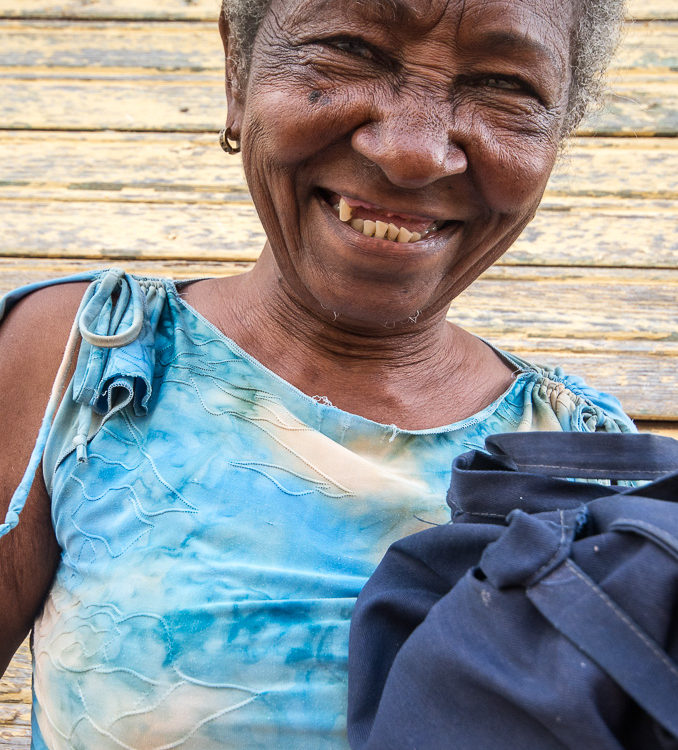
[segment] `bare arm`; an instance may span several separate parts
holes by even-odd
[[[0,522],[4,519],[12,494],[19,483],[27,465],[66,343],[71,325],[86,285],[78,283],[61,285],[36,292],[19,303],[0,327],[0,505]],[[4,672],[14,653],[29,631],[42,606],[52,581],[59,558],[59,549],[52,526],[50,502],[40,468],[17,527],[0,539],[0,675]]]

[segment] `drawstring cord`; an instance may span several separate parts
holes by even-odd
[[[112,269],[97,283],[90,285],[81,302],[72,325],[62,359],[54,381],[35,445],[20,483],[13,494],[4,521],[0,526],[0,537],[18,525],[19,517],[31,488],[46,446],[53,420],[65,389],[80,338],[87,343],[97,348],[114,348],[126,346],[138,338],[144,324],[144,299],[140,283],[120,284],[125,272],[120,269]],[[133,319],[128,329],[114,335],[97,334],[91,329],[115,290],[120,285],[119,305],[113,322],[115,330],[131,296],[133,308]],[[87,460],[86,446],[93,412],[88,404],[83,404],[79,412],[77,430],[72,442],[79,463]],[[155,290],[160,300],[164,300],[165,294],[164,288],[150,282],[151,294]],[[156,309],[154,313],[155,318],[159,317],[160,310]]]
[[[47,407],[43,417],[38,436],[25,471],[20,483],[14,492],[3,524],[0,524],[0,536],[8,532],[18,524],[19,516],[32,486],[37,469],[42,457],[55,413],[61,399],[73,361],[78,344],[79,336],[78,322],[80,313],[86,303],[86,296],[82,301],[71,328],[62,360],[52,387]]]

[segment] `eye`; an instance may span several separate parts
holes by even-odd
[[[341,50],[341,51],[364,59],[375,60],[377,56],[371,46],[359,38],[351,37],[338,37],[338,38],[322,40],[324,44],[333,48]]]
[[[498,76],[490,76],[483,80],[484,85],[489,87],[498,89],[519,91],[526,89],[523,83],[513,78]]]
[[[533,86],[522,78],[511,75],[485,75],[477,77],[472,83],[477,87],[490,89],[494,91],[513,93],[535,98],[541,102],[541,98]]]

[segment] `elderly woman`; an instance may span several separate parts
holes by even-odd
[[[34,682],[33,744],[34,748],[345,748],[346,665],[349,620],[355,598],[391,541],[446,519],[445,496],[452,458],[496,432],[532,429],[627,431],[634,428],[615,400],[586,387],[579,379],[520,361],[445,320],[450,302],[508,249],[534,215],[565,136],[577,125],[610,50],[606,45],[623,14],[618,0],[364,0],[232,0],[222,10],[220,25],[226,53],[227,122],[221,141],[227,151],[242,149],[244,170],[268,240],[253,271],[240,277],[182,283],[102,272],[12,293],[0,305],[0,398],[2,501],[2,666],[33,626]],[[39,330],[45,347],[26,347]],[[40,438],[33,441],[49,398]],[[71,381],[58,409],[61,386]]]

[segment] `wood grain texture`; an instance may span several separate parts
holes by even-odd
[[[160,259],[255,260],[263,244],[264,236],[247,192],[239,160],[226,157],[218,147],[215,135],[90,133],[51,133],[50,148],[59,157],[44,162],[44,133],[0,133],[0,213],[3,217],[3,239],[0,255],[86,258],[122,260],[132,258]],[[501,264],[652,267],[678,267],[678,224],[675,219],[678,202],[678,141],[674,139],[624,139],[576,139],[553,175],[537,217]]]
[[[129,200],[113,201],[82,198],[68,201],[14,200],[0,201],[0,209],[4,214],[0,257],[22,257],[83,258],[119,261],[128,259],[244,261],[256,260],[266,239],[253,206],[239,202],[170,204]],[[675,220],[676,202],[629,201],[627,206],[601,201],[593,205],[585,199],[568,202],[562,199],[555,203],[547,202],[510,251],[499,261],[499,265],[556,266],[579,267],[598,266],[678,268],[678,232]]]
[[[635,19],[678,19],[678,4],[673,0],[629,0],[628,7],[628,17]]]
[[[14,0],[0,0],[0,17],[9,18],[25,18],[110,19],[118,20],[129,19],[160,20],[186,19],[193,20],[216,20],[220,4],[218,0],[150,0],[24,0],[18,3]],[[653,4],[665,0],[652,0]]]
[[[218,146],[216,132],[204,134],[174,133],[62,132],[0,131],[0,198],[55,198],[63,189],[76,196],[79,190],[89,192],[89,197],[106,196],[134,200],[154,195],[159,200],[222,201],[225,196],[234,200],[249,200],[239,157],[226,157]],[[579,196],[600,198],[678,200],[678,141],[674,138],[645,138],[621,139],[597,137],[572,139],[556,167],[546,190],[546,198]],[[53,158],[45,158],[46,141]]]
[[[151,0],[64,0],[0,0],[0,17],[13,18],[88,18],[169,20],[174,19],[216,20],[219,6],[218,0],[164,0],[158,3]],[[640,19],[678,19],[678,9],[674,0],[629,0],[629,17]]]
[[[675,323],[678,294],[678,271],[644,270],[640,275],[633,269],[581,269],[494,267],[455,301],[450,309],[450,318],[503,348],[538,362],[564,365],[570,371],[583,373],[595,386],[607,388],[619,396],[629,412],[636,418],[678,421],[678,403],[675,398],[676,385],[675,362],[678,355],[678,334]],[[65,275],[92,267],[92,263],[83,260],[4,258],[0,260],[0,293],[22,284],[44,278]],[[241,273],[252,266],[246,263],[219,263],[196,260],[179,262],[126,261],[123,266],[133,273],[190,278]]]
[[[190,73],[210,71],[222,76],[224,65],[221,42],[215,22],[177,22],[173,23],[135,22],[13,21],[0,19],[0,71],[4,76],[16,69],[49,68],[52,74],[85,70],[102,72],[107,69],[130,75],[134,74],[184,71]],[[669,73],[678,66],[678,24],[654,21],[627,24],[623,42],[611,65],[612,74],[622,70],[640,70]]]
[[[13,750],[30,747],[31,661],[27,638],[12,660],[0,682],[0,748],[9,748]]]
[[[670,437],[674,439],[678,439],[678,423],[670,422],[637,420],[636,423],[638,430],[642,432],[650,432]]]
[[[29,67],[21,71],[12,71],[0,77],[3,99],[2,129],[162,131],[196,132],[217,130],[224,117],[223,76],[208,72],[129,75],[111,69],[101,73],[87,69],[73,70],[69,75]],[[678,76],[647,73],[628,73],[611,80],[611,90],[603,110],[586,119],[579,130],[582,135],[672,135],[678,131]]]

